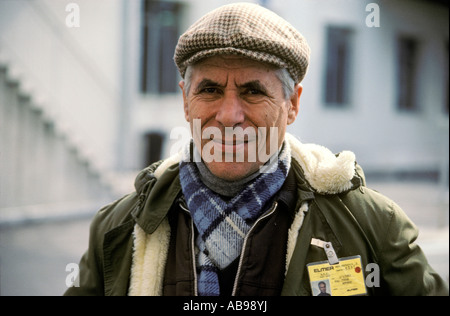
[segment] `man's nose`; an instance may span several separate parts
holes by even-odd
[[[222,102],[218,111],[216,115],[216,120],[226,127],[234,127],[244,122],[244,113],[242,105],[242,101],[238,96],[233,93],[229,93],[224,95]]]

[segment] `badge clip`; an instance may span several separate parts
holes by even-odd
[[[326,242],[319,239],[313,238],[311,240],[311,245],[314,245],[324,249],[326,255],[328,259],[329,264],[332,265],[339,263],[339,259],[333,247],[331,242]]]

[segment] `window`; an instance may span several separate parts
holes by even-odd
[[[156,132],[151,132],[144,135],[144,146],[145,150],[144,155],[144,168],[162,159],[162,148],[164,140],[164,135],[160,133]]]
[[[402,111],[416,111],[418,108],[417,95],[416,91],[417,77],[418,55],[419,43],[415,38],[402,36],[398,38],[397,45],[397,108]]]
[[[327,30],[326,66],[325,81],[325,102],[327,106],[344,107],[350,103],[350,73],[352,53],[352,45],[353,31],[348,28],[336,27],[330,26]]]
[[[144,0],[143,5],[142,41],[141,50],[141,80],[140,89],[142,93],[153,93],[157,94],[172,93],[178,91],[178,87],[177,70],[173,60],[173,55],[179,36],[180,4],[175,2],[170,2],[150,0]]]

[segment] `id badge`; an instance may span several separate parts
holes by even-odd
[[[340,258],[337,264],[330,265],[329,261],[315,262],[307,265],[313,296],[347,296],[364,295],[367,293],[366,289],[361,260],[361,256],[354,256],[350,257]]]

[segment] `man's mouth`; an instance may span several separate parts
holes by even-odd
[[[249,142],[248,141],[244,140],[235,140],[233,139],[229,140],[215,139],[211,139],[213,142],[224,145],[233,146],[239,145],[245,143]]]
[[[210,140],[214,142],[214,149],[219,150],[223,153],[228,154],[234,154],[240,152],[244,150],[246,145],[248,145],[249,141],[250,140],[242,139],[218,139],[214,138]]]

